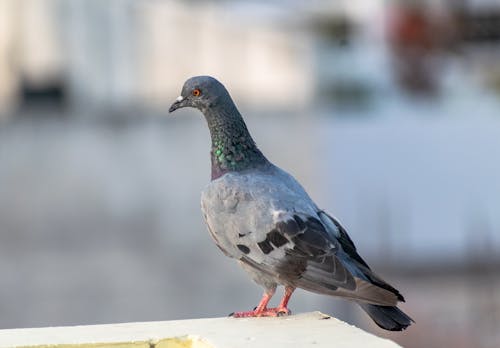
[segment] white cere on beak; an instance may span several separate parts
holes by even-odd
[[[181,102],[184,98],[185,97],[180,96],[179,95],[176,99],[177,102]]]

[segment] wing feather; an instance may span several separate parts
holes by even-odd
[[[365,302],[382,305],[394,305],[398,299],[394,293],[353,275],[344,264],[342,258],[342,245],[334,235],[328,231],[320,216],[316,217],[305,214],[296,213],[285,216],[275,224],[273,229],[266,235],[266,239],[258,242],[260,249],[266,256],[258,261],[252,258],[252,254],[245,255],[240,259],[245,263],[272,277],[277,278],[288,284],[318,293],[344,297]],[[279,249],[283,252],[275,252]]]

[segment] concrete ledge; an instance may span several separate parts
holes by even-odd
[[[66,327],[0,330],[0,347],[4,347],[99,348],[107,347],[118,348],[237,348],[260,347],[287,348],[294,347],[337,348],[358,347],[391,348],[400,346],[389,340],[380,338],[319,312],[315,312],[280,318],[250,318],[246,319],[218,318],[158,322],[131,323]]]

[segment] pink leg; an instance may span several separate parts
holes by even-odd
[[[292,313],[287,307],[290,298],[295,289],[294,287],[286,287],[284,295],[279,304],[277,308],[267,308],[267,305],[274,294],[274,290],[271,292],[266,292],[263,296],[260,302],[256,308],[252,311],[242,312],[236,312],[231,315],[236,318],[249,317],[275,317],[279,316],[288,315]]]
[[[257,306],[253,311],[235,312],[230,315],[236,318],[251,317],[269,316],[269,310],[267,309],[267,305],[271,299],[275,292],[275,289],[273,289],[270,291],[265,292],[260,302]]]
[[[287,306],[290,299],[295,289],[294,287],[287,287],[289,286],[285,287],[285,291],[283,296],[278,306],[278,307],[269,310],[273,310],[275,311],[277,316],[287,315],[291,314],[291,312],[288,308]]]

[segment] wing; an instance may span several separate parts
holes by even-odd
[[[393,305],[398,302],[395,294],[353,274],[346,265],[346,261],[343,257],[342,244],[321,220],[319,215],[313,216],[301,213],[290,214],[284,215],[265,236],[265,238],[257,242],[258,249],[251,247],[241,251],[248,251],[240,260],[256,268],[272,277],[280,279],[284,283],[318,293],[345,297],[357,300],[384,305]]]
[[[372,271],[366,262],[361,257],[358,253],[354,243],[343,226],[333,217],[321,210],[318,214],[322,222],[332,230],[333,230],[336,238],[340,244],[343,250],[354,264],[358,275],[364,279],[395,294],[398,300],[404,302],[404,297],[400,294],[398,290],[393,287]]]
[[[370,269],[368,265],[361,257],[358,253],[356,247],[346,231],[340,223],[336,219],[329,215],[324,211],[319,211],[318,215],[323,223],[329,227],[329,230],[333,231],[334,235],[344,251],[353,259],[366,268]]]

